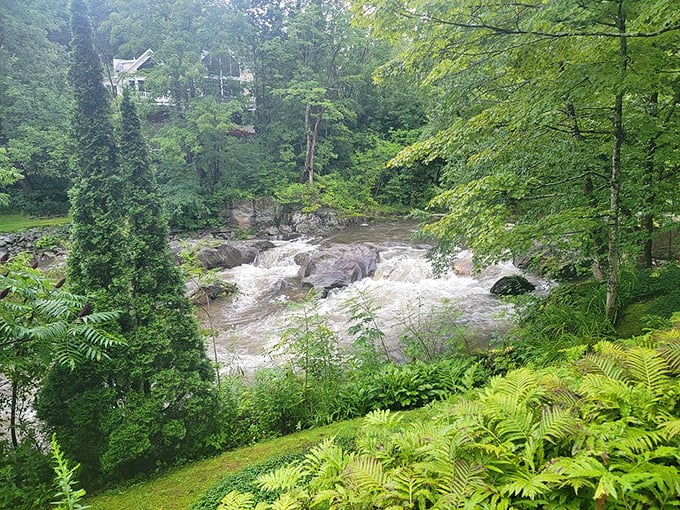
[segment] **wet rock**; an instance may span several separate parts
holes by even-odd
[[[474,267],[473,260],[471,255],[467,256],[461,257],[454,260],[453,269],[454,273],[461,276],[466,276],[468,277],[472,275]]]
[[[316,289],[324,294],[331,289],[344,287],[353,282],[374,274],[379,257],[379,251],[376,246],[364,243],[346,245],[338,244],[331,244],[313,252],[295,255],[294,261],[301,266],[297,273],[303,283]]]
[[[200,305],[205,305],[216,299],[226,297],[235,294],[237,290],[236,284],[222,281],[214,281],[207,284],[198,286],[192,284],[187,291],[187,297],[193,304]]]
[[[500,279],[491,287],[490,292],[493,294],[501,296],[518,295],[533,291],[536,287],[523,277],[518,275],[511,276],[505,276]]]
[[[204,247],[199,249],[197,256],[198,264],[205,269],[224,268],[231,268],[236,267],[244,263],[242,253],[236,248],[227,243],[213,247]]]
[[[246,241],[227,242],[216,245],[202,247],[198,249],[197,258],[199,265],[206,269],[212,269],[216,268],[229,269],[244,264],[252,263],[260,252],[267,250],[274,246],[271,242],[262,240]]]

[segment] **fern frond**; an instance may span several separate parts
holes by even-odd
[[[651,349],[639,347],[635,347],[628,350],[626,358],[626,364],[630,374],[634,380],[643,384],[652,392],[656,395],[660,395],[669,384],[668,369],[664,360],[659,353]]]
[[[426,486],[427,479],[414,471],[411,467],[401,467],[394,470],[390,475],[387,485],[387,491],[385,498],[396,503],[400,507],[412,508],[416,501],[424,499],[432,501],[432,495]]]
[[[294,496],[289,493],[284,493],[275,501],[271,505],[271,510],[301,510],[305,508]]]
[[[222,498],[218,507],[217,510],[249,510],[253,508],[254,504],[254,498],[252,494],[248,493],[241,493],[235,490],[234,489]]]
[[[370,457],[361,457],[354,459],[351,463],[347,465],[344,471],[345,476],[356,488],[359,493],[377,493],[384,490],[387,478],[384,471],[383,466],[379,461]]]
[[[666,422],[661,424],[659,427],[665,434],[668,439],[672,439],[679,435],[680,435],[680,418],[675,418],[677,419],[670,420]]]
[[[402,415],[397,412],[392,412],[389,410],[383,410],[380,409],[369,412],[364,419],[364,425],[372,427],[383,427],[394,428],[402,421]]]
[[[317,490],[333,487],[340,477],[345,467],[354,457],[354,455],[345,453],[342,448],[334,443],[333,438],[329,438],[311,449],[304,459],[303,466],[304,470],[313,476],[310,486]]]
[[[485,400],[486,407],[485,412],[491,426],[500,440],[505,441],[525,441],[529,436],[530,430],[535,418],[532,409],[525,405],[517,402],[515,396],[501,393],[493,396]]]
[[[670,370],[676,375],[680,370],[680,330],[676,329],[665,331],[659,338],[658,350],[667,363]]]
[[[612,379],[604,375],[588,374],[582,378],[578,387],[578,392],[583,396],[587,398],[598,400],[614,401],[629,400],[633,389],[623,381]]]
[[[502,395],[506,395],[513,399],[515,403],[536,401],[541,396],[545,393],[545,389],[538,383],[538,376],[533,370],[526,368],[523,368],[509,372],[505,377],[499,378],[494,378],[484,391],[485,396]]]
[[[603,356],[608,358],[615,359],[622,363],[626,360],[626,350],[619,344],[606,340],[602,340],[593,346],[593,350]]]
[[[607,470],[601,462],[592,456],[585,454],[579,454],[573,457],[561,457],[551,464],[546,470],[562,476],[568,484],[573,486],[572,480],[579,479],[583,481],[587,479],[599,479]],[[594,487],[594,484],[585,483],[586,484]],[[585,485],[580,481],[579,485]]]
[[[510,482],[503,485],[500,488],[501,493],[511,496],[516,496],[527,497],[533,501],[539,495],[544,494],[552,489],[551,485],[559,483],[561,480],[559,475],[549,472],[544,472],[536,474],[525,471],[517,471],[508,476]]]
[[[299,464],[289,464],[269,473],[262,474],[257,479],[257,484],[262,490],[271,492],[282,491],[288,491],[300,485],[307,474],[303,466]]]
[[[480,486],[484,484],[486,470],[484,466],[472,461],[462,459],[458,459],[446,466],[434,464],[432,466],[436,472],[443,476],[438,480],[435,486],[436,491],[441,495],[445,495],[448,501],[457,503],[465,500],[468,494]]]
[[[631,427],[625,427],[623,436],[611,441],[610,445],[615,448],[619,449],[625,453],[631,456],[635,453],[639,453],[653,450],[656,445],[662,441],[663,435],[657,431],[651,431],[639,428]]]
[[[581,429],[582,423],[580,419],[573,415],[570,410],[555,406],[550,407],[546,406],[542,411],[540,420],[533,425],[530,436],[525,444],[524,453],[524,462],[533,469],[538,464],[544,463],[544,451],[546,442],[556,445],[561,441],[577,435]]]
[[[584,356],[577,364],[580,369],[586,373],[597,374],[603,375],[616,380],[625,380],[626,376],[625,371],[621,365],[621,360],[617,358],[607,356],[595,353],[589,353]]]
[[[565,409],[558,406],[546,407],[542,409],[542,416],[537,428],[537,438],[554,444],[558,441],[577,434],[581,429],[582,422],[569,409]]]

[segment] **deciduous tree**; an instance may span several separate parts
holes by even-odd
[[[648,186],[640,186],[646,158],[663,168],[675,166],[672,146],[679,133],[672,123],[677,87],[677,52],[670,47],[680,28],[679,14],[669,1],[648,2],[620,0],[591,3],[563,1],[485,4],[463,0],[454,2],[390,1],[355,2],[355,10],[376,34],[392,41],[402,52],[387,68],[401,67],[417,76],[439,102],[440,108],[429,112],[434,135],[404,151],[394,163],[445,161],[444,181],[449,188],[431,203],[446,214],[426,229],[447,247],[461,242],[473,248],[483,263],[531,250],[537,241],[594,261],[608,282],[606,314],[614,318],[617,304],[618,276],[622,254],[634,256],[640,213],[647,210],[657,218],[668,184],[666,171],[662,172],[665,185],[653,171],[647,173]],[[648,129],[640,137],[635,132],[642,116]],[[661,115],[650,100],[657,91]],[[663,131],[664,149],[654,144]],[[641,207],[641,201],[658,205]]]

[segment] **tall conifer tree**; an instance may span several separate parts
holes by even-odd
[[[72,0],[73,60],[72,75],[77,107],[73,122],[73,133],[79,173],[72,197],[73,225],[73,250],[68,261],[73,286],[81,292],[93,293],[96,304],[122,310],[120,329],[128,344],[113,350],[108,360],[87,365],[72,372],[57,368],[51,373],[39,399],[38,410],[41,416],[56,433],[65,451],[83,465],[83,481],[93,482],[101,478],[120,479],[189,457],[205,454],[205,439],[216,430],[219,399],[212,381],[214,373],[204,351],[201,337],[185,296],[181,276],[174,264],[167,240],[168,229],[162,218],[160,202],[137,115],[128,92],[123,97],[120,149],[115,140],[108,96],[102,84],[102,69],[92,41],[92,33],[85,0]]]
[[[127,300],[126,277],[124,231],[124,212],[121,208],[124,180],[118,169],[118,152],[112,124],[109,96],[103,84],[101,64],[93,43],[92,29],[85,0],[73,0],[71,7],[72,37],[72,63],[70,73],[76,105],[72,123],[72,134],[75,150],[77,174],[71,193],[71,213],[73,217],[72,242],[69,259],[69,270],[71,277],[71,285],[79,292],[99,293],[104,292],[110,296],[118,296],[117,302],[124,304]]]

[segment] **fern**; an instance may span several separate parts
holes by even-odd
[[[389,410],[382,410],[378,409],[370,412],[365,416],[364,420],[365,426],[378,427],[395,428],[402,421],[402,415],[397,412],[392,412]]]
[[[385,495],[385,499],[403,505],[402,507],[407,507],[412,508],[417,501],[432,501],[432,493],[427,487],[426,479],[419,472],[415,472],[413,468],[409,467],[400,467],[392,472],[387,487],[388,491]]]
[[[435,489],[440,495],[445,496],[447,501],[456,504],[465,500],[469,494],[478,488],[484,485],[486,470],[484,466],[473,461],[462,459],[458,459],[448,463],[434,463],[431,467],[435,472],[440,474],[440,478],[435,485]]]
[[[661,333],[658,339],[659,344],[658,349],[660,353],[666,361],[671,372],[675,374],[680,373],[680,329],[674,329]]]
[[[299,464],[289,464],[269,473],[266,473],[258,477],[257,484],[262,490],[271,492],[284,491],[288,491],[298,487],[305,478],[307,473],[303,466]]]
[[[643,384],[656,396],[661,396],[669,384],[668,369],[664,360],[659,353],[651,349],[639,347],[635,347],[628,351],[626,359],[626,364],[631,375],[634,380]]]
[[[538,496],[546,493],[552,488],[552,484],[557,484],[561,480],[559,475],[554,473],[546,472],[535,474],[527,471],[519,470],[508,476],[509,482],[500,487],[501,493],[511,496],[518,496],[527,497],[532,501]]]
[[[680,435],[680,418],[676,418],[663,423],[659,427],[664,433],[668,439],[672,439]]]
[[[625,380],[625,371],[621,365],[621,360],[616,358],[608,357],[601,354],[589,353],[584,356],[578,363],[578,366],[587,373],[603,375],[610,378],[620,380]]]
[[[249,510],[254,508],[255,501],[253,496],[249,493],[244,494],[234,490],[224,496],[216,510]]]
[[[360,493],[367,494],[374,494],[385,490],[385,486],[387,479],[382,464],[377,460],[370,457],[360,457],[355,459],[345,467],[345,477]]]
[[[626,455],[633,457],[635,453],[639,453],[651,450],[662,441],[663,435],[657,431],[649,431],[644,429],[632,427],[626,427],[621,437],[611,441],[610,445],[614,448],[620,449]]]
[[[275,501],[271,505],[271,510],[301,510],[304,508],[300,502],[292,495],[288,493],[284,493]]]
[[[522,402],[526,403],[535,402],[545,393],[545,389],[537,383],[537,378],[535,372],[527,368],[523,368],[509,372],[505,377],[498,377],[494,378],[489,386],[484,390],[484,394],[488,396],[494,395],[505,395],[511,398],[514,404]]]

